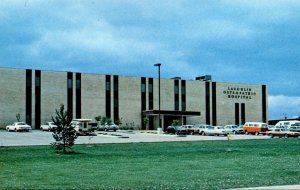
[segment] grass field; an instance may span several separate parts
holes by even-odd
[[[95,145],[74,145],[75,154],[64,155],[55,153],[49,146],[15,147],[0,147],[0,189],[126,189],[219,189],[261,186],[300,184],[300,139],[272,139],[270,140],[257,140],[229,141],[218,141],[184,142],[154,143],[115,144]]]

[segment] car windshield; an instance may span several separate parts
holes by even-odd
[[[23,122],[19,122],[19,123],[16,124],[18,125],[25,125],[27,124]]]

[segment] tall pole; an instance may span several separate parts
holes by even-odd
[[[160,69],[161,63],[158,63],[153,65],[158,67],[158,116],[159,114],[158,119],[159,126],[158,126],[160,129],[160,123],[161,125],[160,118],[161,120],[160,111],[160,103],[161,105],[160,96]]]

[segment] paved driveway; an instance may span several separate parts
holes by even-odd
[[[155,132],[150,132],[136,131],[130,132],[120,130],[116,132],[103,132],[97,131],[97,136],[79,136],[74,143],[79,144],[89,144],[120,143],[146,142],[157,142],[180,141],[192,141],[215,140],[227,140],[227,137],[219,136],[207,136],[193,135],[181,136],[165,134],[155,134]],[[0,131],[0,146],[17,146],[40,145],[48,145],[55,140],[53,138],[51,132],[45,132],[37,130],[33,130],[30,132],[14,132]],[[232,135],[231,138],[233,140],[260,139],[268,139],[271,138],[267,136],[241,135]]]

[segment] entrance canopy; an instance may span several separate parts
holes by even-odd
[[[148,110],[141,112],[144,114],[142,115],[150,116],[159,115],[160,112],[160,115],[178,116],[200,116],[201,114],[201,112],[193,111],[181,111],[165,110]]]

